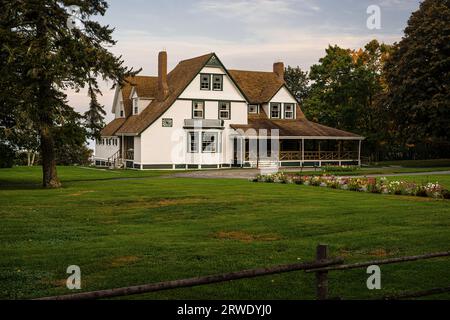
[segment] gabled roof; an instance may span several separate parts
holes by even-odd
[[[276,94],[285,84],[285,82],[280,80],[278,76],[273,72],[244,71],[242,70],[229,70],[229,72],[232,77],[245,94],[251,104],[261,104],[269,102]]]
[[[169,96],[163,101],[153,100],[148,107],[143,110],[141,114],[133,116],[129,116],[121,128],[115,134],[140,134],[162,115],[176,100],[202,69],[214,54],[213,52],[209,54],[191,59],[182,61],[168,74]]]

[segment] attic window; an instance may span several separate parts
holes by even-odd
[[[210,78],[211,78],[209,74],[201,74],[200,77],[200,89],[203,90],[210,90],[211,85],[210,82]]]
[[[271,103],[270,106],[270,114],[272,119],[280,119],[281,117],[281,104],[279,103]]]
[[[223,75],[215,74],[217,75],[213,75],[213,90],[216,91],[222,91],[223,89]]]
[[[290,104],[290,103],[288,104],[284,104],[284,118],[287,119],[294,119],[294,104]]]
[[[122,110],[120,110],[120,117],[124,117],[124,111]]]

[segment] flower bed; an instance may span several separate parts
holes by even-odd
[[[332,175],[314,176],[309,176],[293,175],[281,173],[270,175],[262,175],[250,180],[256,182],[291,184],[322,187],[362,192],[385,194],[402,195],[429,197],[440,199],[450,199],[450,191],[446,189],[438,183],[421,184],[404,181],[390,181],[385,178],[353,178],[337,177]]]

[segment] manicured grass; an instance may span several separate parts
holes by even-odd
[[[362,193],[294,185],[251,183],[244,180],[178,179],[155,172],[118,172],[119,177],[149,175],[146,179],[113,179],[115,173],[77,168],[58,168],[65,187],[58,190],[42,190],[28,185],[39,182],[40,170],[23,168],[0,171],[0,179],[5,187],[0,187],[0,243],[0,299],[28,298],[71,293],[65,288],[66,268],[70,265],[80,265],[82,272],[83,290],[95,290],[154,282],[311,260],[317,243],[329,243],[332,256],[342,256],[348,261],[360,261],[448,250],[450,241],[450,201]],[[330,273],[330,295],[346,298],[372,298],[405,290],[412,291],[448,285],[450,277],[449,258],[382,267],[382,291],[376,292],[366,290],[366,269]],[[314,275],[295,272],[287,274],[145,295],[131,298],[174,299],[314,299]],[[448,294],[435,297],[450,298]]]
[[[59,178],[65,182],[101,180],[115,180],[131,178],[140,178],[160,176],[166,174],[170,174],[174,171],[148,171],[126,170],[111,170],[87,167],[58,167],[57,169]],[[2,188],[18,186],[31,188],[40,186],[42,182],[42,169],[39,165],[34,167],[17,167],[10,169],[0,169],[0,187]]]
[[[391,161],[379,162],[374,165],[378,166],[398,166],[412,168],[438,167],[450,167],[450,159],[436,159],[432,160],[411,160],[395,161]]]

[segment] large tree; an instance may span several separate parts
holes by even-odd
[[[6,122],[13,126],[21,119],[17,116],[25,113],[31,124],[31,128],[39,137],[43,171],[43,187],[60,187],[60,182],[56,173],[55,138],[63,127],[74,124],[81,126],[78,116],[68,104],[66,90],[78,90],[87,87],[92,100],[91,109],[87,114],[87,122],[93,136],[97,135],[103,121],[103,110],[96,100],[96,95],[100,93],[98,79],[111,80],[115,83],[123,83],[126,77],[136,73],[124,66],[122,59],[109,52],[108,48],[115,44],[112,35],[113,29],[90,19],[93,15],[104,15],[108,7],[106,1],[98,0],[11,0],[0,2],[0,76],[2,88],[0,95],[0,114],[8,118]],[[77,5],[79,22],[76,28],[70,27],[71,13],[69,6]]]
[[[436,146],[442,146],[449,154],[450,134],[450,0],[426,0],[421,3],[419,10],[413,13],[409,20],[403,39],[396,45],[395,50],[385,68],[388,90],[384,103],[392,116],[398,131],[400,140],[404,146],[414,149],[419,145],[435,146],[429,149],[434,151]]]
[[[336,46],[329,46],[326,50],[326,55],[320,59],[318,64],[312,66],[310,73],[311,87],[307,97],[304,102],[304,110],[307,117],[311,120],[327,125],[361,134],[367,138],[366,147],[367,154],[374,154],[380,141],[382,141],[386,132],[386,116],[385,111],[377,102],[385,87],[382,71],[385,62],[391,50],[390,46],[378,42],[374,40],[365,45],[364,49],[353,50]]]
[[[295,67],[288,66],[285,70],[285,78],[286,84],[294,95],[299,101],[303,101],[308,95],[309,89],[309,79],[308,72],[302,70],[299,66]]]

